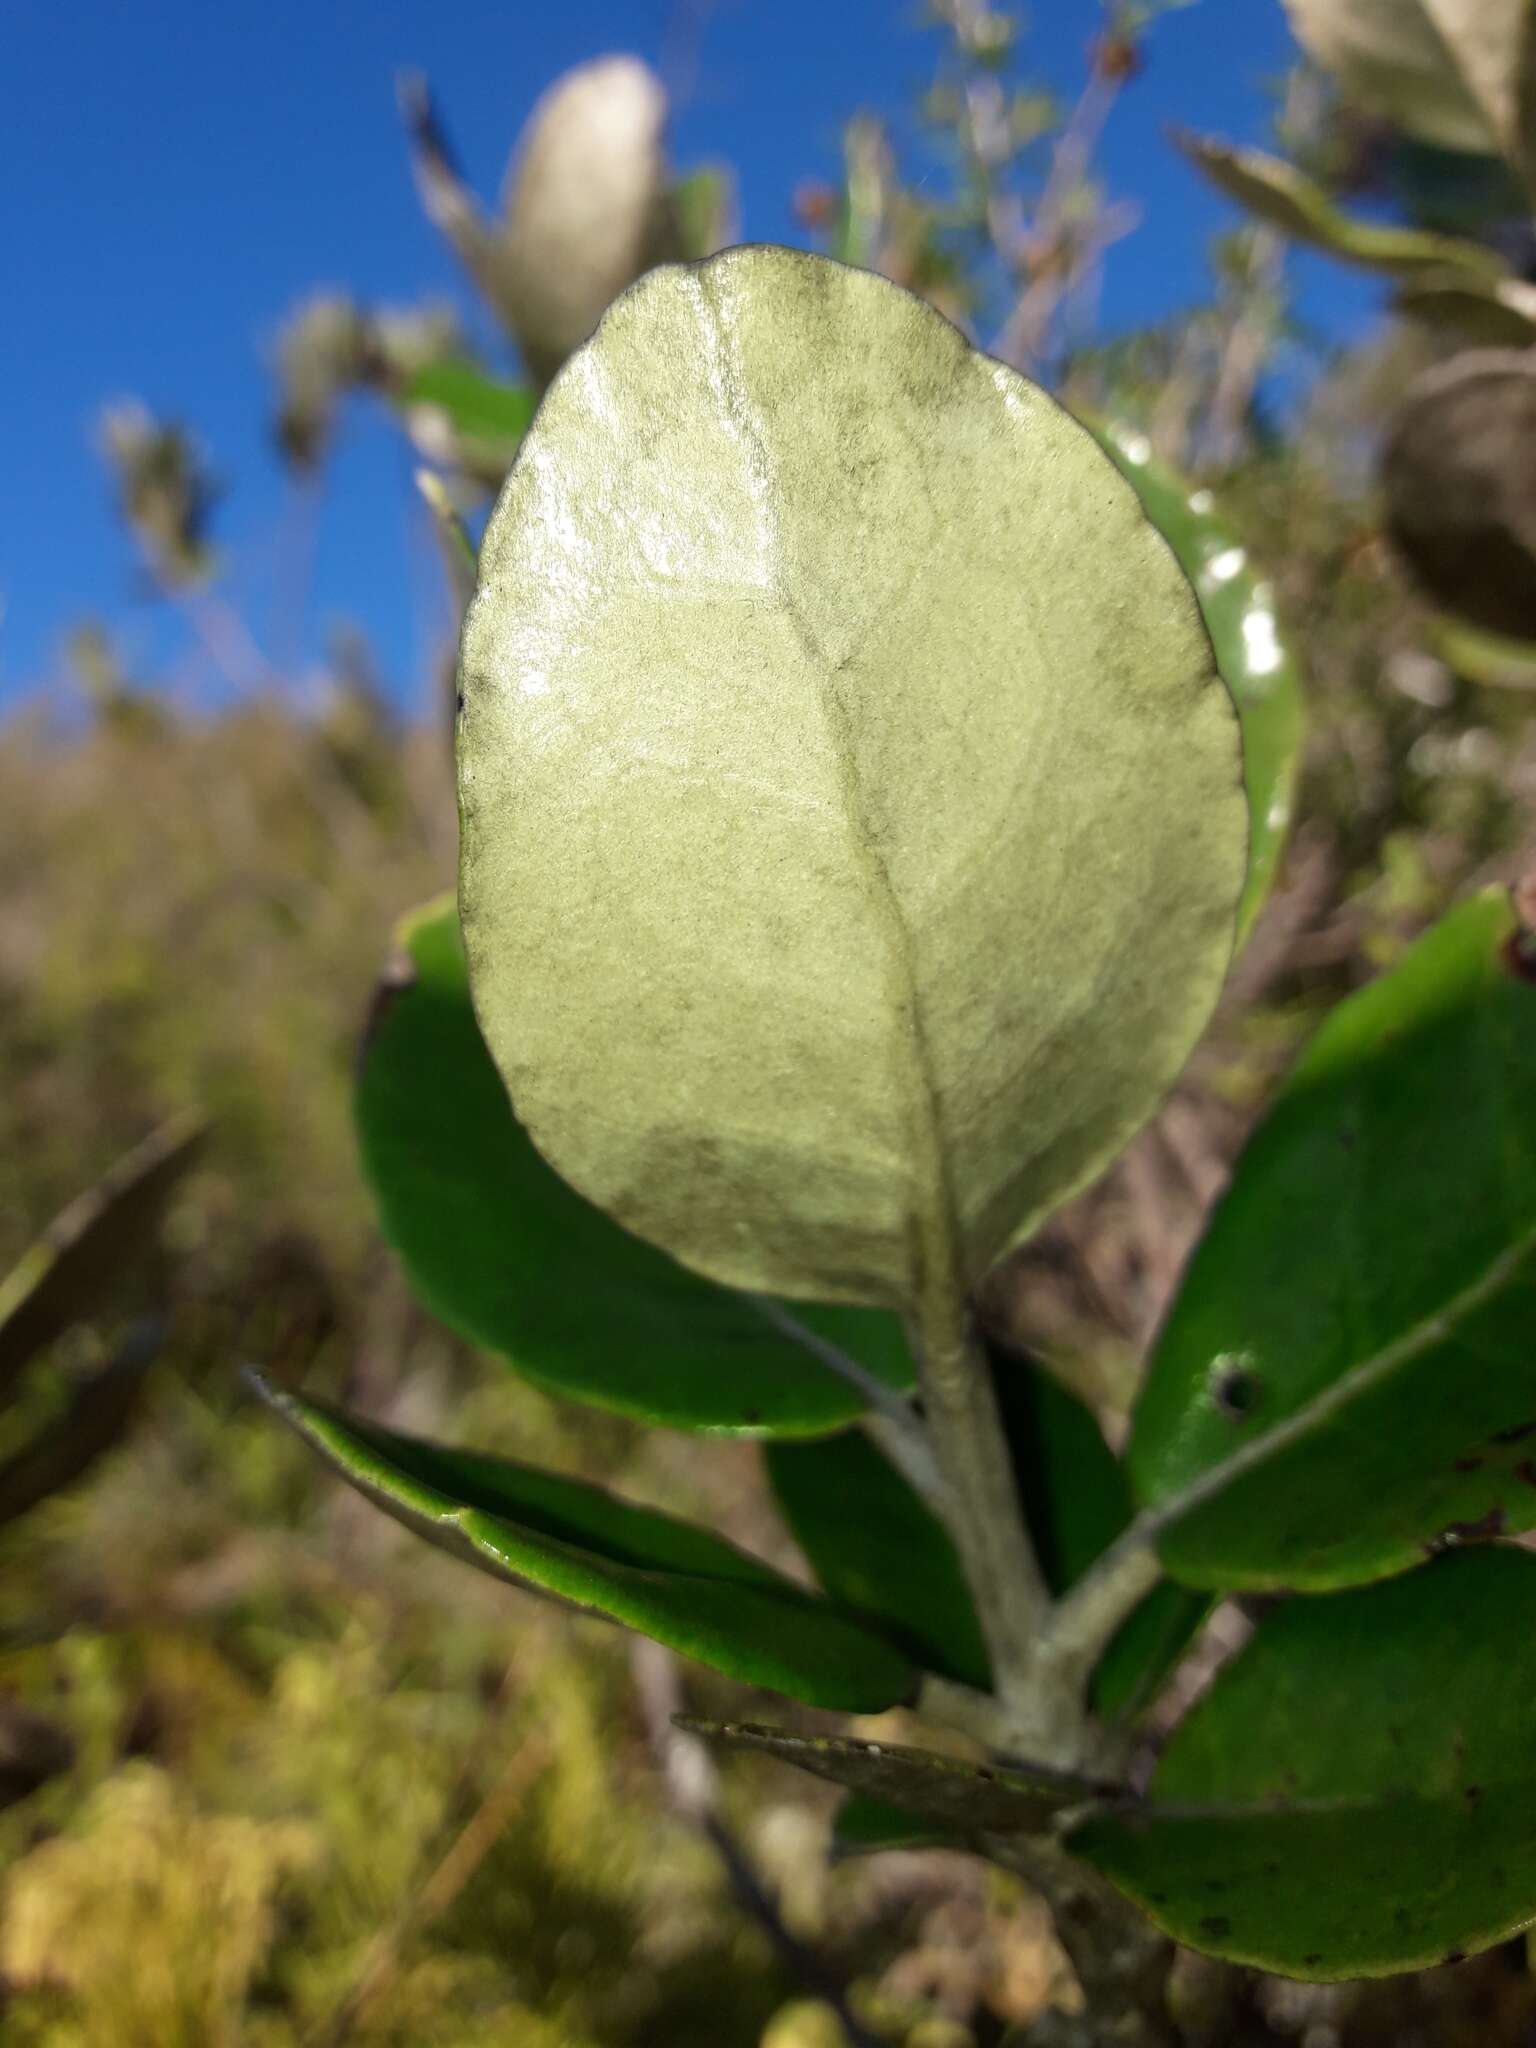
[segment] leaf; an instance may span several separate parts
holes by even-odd
[[[812,1443],[770,1444],[764,1456],[777,1502],[824,1591],[838,1604],[875,1622],[923,1668],[986,1691],[992,1683],[986,1647],[951,1537],[934,1511],[866,1435],[853,1431]],[[1090,1411],[1042,1368],[992,1346],[994,1375],[1034,1551],[1052,1595],[1061,1595],[1126,1527],[1133,1515],[1128,1481]],[[1206,1598],[1165,1582],[1152,1591],[1115,1636],[1094,1678],[1093,1705],[1108,1721],[1132,1717],[1155,1695],[1209,1607]]]
[[[414,440],[434,460],[451,461],[500,483],[536,410],[537,396],[529,387],[496,382],[470,362],[443,359],[420,369],[405,384],[398,395]]]
[[[1236,1962],[1320,1982],[1427,1968],[1494,1945],[1536,1919],[1536,1771],[1531,1742],[1531,1700],[1536,1687],[1536,1557],[1504,1546],[1454,1556],[1384,1585],[1321,1599],[1292,1600],[1273,1613],[1174,1734],[1156,1769],[1146,1809],[1091,1816],[1069,1836],[1069,1847],[1095,1864],[1177,1941]]]
[[[1058,1599],[1088,1571],[1133,1519],[1133,1502],[1126,1470],[1110,1449],[1094,1414],[1048,1370],[993,1343],[989,1348],[995,1385],[1033,1547],[1050,1593]],[[1094,1710],[1107,1722],[1131,1721],[1153,1700],[1209,1609],[1208,1599],[1165,1580],[1147,1594],[1110,1641],[1093,1676],[1090,1695]]]
[[[773,1491],[790,1529],[825,1592],[843,1608],[869,1616],[922,1667],[986,1691],[992,1682],[986,1648],[952,1539],[936,1515],[875,1445],[857,1430],[813,1442],[769,1445],[763,1453]]]
[[[1536,286],[1514,278],[1487,280],[1449,274],[1444,277],[1431,273],[1404,284],[1393,299],[1394,310],[1433,327],[1449,330],[1465,344],[1482,347],[1523,348],[1536,341]]]
[[[1467,350],[1414,380],[1401,405],[1382,454],[1387,531],[1418,582],[1438,605],[1486,631],[1516,639],[1536,639],[1536,360],[1527,350]]]
[[[1427,621],[1424,635],[1433,652],[1457,675],[1479,685],[1530,690],[1536,688],[1536,642],[1512,641],[1488,634],[1456,618],[1440,617]]]
[[[1229,958],[1246,835],[1234,715],[1182,573],[1112,464],[1054,403],[887,280],[792,251],[748,247],[646,279],[622,300],[546,400],[489,526],[461,658],[461,900],[477,1013],[520,1115],[551,1164],[622,1223],[719,1281],[780,1294],[906,1308],[923,1269],[930,1293],[970,1282],[1101,1166],[1158,1102],[1207,1018]]]
[[[1383,1576],[1417,1562],[1427,1548],[1536,1523],[1536,1353],[1529,1339],[1536,1296],[1536,982],[1513,910],[1493,891],[1455,909],[1387,974],[1341,1005],[1325,1020],[1239,1161],[1234,1178],[1189,1266],[1154,1355],[1135,1416],[1127,1458],[1138,1495],[1160,1523],[1159,1556],[1175,1578],[1207,1588],[1329,1589]]]
[[[16,1519],[83,1477],[122,1437],[142,1404],[148,1370],[160,1348],[161,1332],[158,1322],[146,1321],[130,1330],[105,1366],[74,1384],[62,1409],[9,1458],[0,1463],[0,1526]]]
[[[1256,150],[1235,148],[1215,140],[1182,133],[1174,137],[1183,154],[1221,190],[1261,220],[1344,261],[1408,281],[1425,274],[1495,282],[1509,275],[1503,260],[1481,244],[1419,229],[1384,226],[1358,219],[1338,209],[1323,189],[1290,162]]]
[[[701,260],[736,239],[737,193],[734,172],[726,165],[704,165],[674,183],[667,197],[674,223],[679,255],[688,260]]]
[[[0,1282],[0,1397],[13,1385],[29,1362],[73,1325],[89,1319],[111,1287],[152,1254],[168,1200],[203,1143],[204,1127],[199,1119],[183,1115],[167,1122],[116,1163],[101,1180],[63,1209]]]
[[[361,1156],[385,1229],[422,1301],[447,1324],[550,1390],[646,1421],[677,1427],[756,1433],[813,1433],[842,1425],[862,1411],[864,1397],[754,1303],[704,1281],[616,1225],[576,1194],[544,1161],[518,1123],[474,1021],[456,914],[447,901],[427,906],[401,927],[399,963],[381,986],[361,1058],[355,1106]],[[913,1367],[896,1319],[858,1309],[796,1307],[795,1322],[853,1357],[872,1380],[899,1389],[911,1384]]]
[[[620,1500],[593,1486],[509,1461],[412,1439],[256,1382],[259,1393],[343,1478],[392,1516],[436,1544],[492,1575],[626,1625],[732,1677],[787,1693],[810,1704],[856,1712],[876,1711],[911,1697],[917,1677],[898,1650],[711,1532]]]
[[[1235,700],[1241,725],[1250,826],[1247,881],[1238,912],[1239,943],[1247,935],[1274,882],[1293,814],[1304,732],[1303,694],[1298,667],[1278,629],[1273,587],[1252,565],[1243,544],[1213,509],[1210,492],[1194,488],[1154,458],[1146,438],[1113,424],[1087,421],[1106,450],[1138,492],[1148,516],[1168,540],[1196,591],[1221,672]]]
[[[676,1725],[722,1747],[763,1753],[968,1837],[1050,1833],[1063,1813],[1118,1797],[1118,1788],[1097,1780],[1040,1766],[978,1764],[916,1748],[842,1737],[809,1736],[750,1723],[722,1724],[679,1715]]]
[[[860,1793],[849,1793],[838,1808],[832,1825],[831,1852],[835,1859],[892,1850],[939,1849],[971,1849],[971,1839],[936,1821],[927,1820]]]
[[[663,141],[668,99],[660,80],[635,56],[617,55],[592,60],[565,73],[541,96],[526,126],[505,198],[498,268],[500,290],[531,373],[543,385],[595,326],[609,303],[654,262],[674,253],[666,204]]]
[[[1523,42],[1528,30],[1528,0],[1285,0],[1294,31],[1308,54],[1334,75],[1346,95],[1409,133],[1453,149],[1478,152],[1493,146],[1517,155],[1518,104]]]

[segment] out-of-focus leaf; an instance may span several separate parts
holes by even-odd
[[[473,595],[476,573],[476,551],[467,529],[441,477],[430,471],[419,469],[414,480],[429,512],[452,592],[460,615]]]
[[[1481,685],[1536,690],[1536,642],[1513,641],[1481,631],[1461,620],[1441,616],[1428,622],[1425,637],[1442,660],[1458,675]]]
[[[1529,0],[1285,0],[1295,33],[1309,55],[1334,76],[1348,98],[1384,116],[1402,130],[1452,149],[1475,152],[1495,147],[1518,159],[1519,103],[1524,41],[1528,32]]]
[[[12,1521],[80,1479],[120,1440],[141,1404],[147,1373],[160,1347],[159,1323],[145,1322],[128,1333],[107,1365],[74,1384],[61,1411],[0,1466],[0,1525]]]
[[[1479,244],[1418,229],[1385,226],[1356,219],[1337,208],[1324,190],[1291,163],[1260,151],[1233,147],[1212,139],[1183,134],[1176,138],[1185,155],[1217,186],[1253,214],[1289,235],[1350,263],[1407,280],[1430,273],[1446,277],[1498,280],[1509,274],[1501,258]]]
[[[863,1795],[969,1837],[1049,1834],[1064,1813],[1119,1797],[1119,1788],[1087,1777],[1040,1766],[978,1764],[916,1748],[842,1737],[807,1736],[756,1724],[722,1724],[681,1715],[677,1725],[719,1746],[766,1754]]]
[[[1087,1572],[1132,1520],[1133,1505],[1128,1477],[1090,1410],[1053,1375],[1030,1360],[991,1346],[994,1381],[1031,1540],[1049,1591],[1059,1598]],[[1148,1593],[1111,1640],[1093,1676],[1090,1697],[1095,1711],[1108,1722],[1131,1720],[1152,1701],[1209,1609],[1207,1597],[1164,1580]]]
[[[397,395],[413,438],[424,452],[438,460],[457,460],[464,466],[499,477],[506,472],[537,407],[536,394],[526,386],[498,383],[469,362],[445,360],[423,367],[406,382]]]
[[[811,1434],[838,1427],[862,1411],[864,1399],[760,1304],[701,1279],[592,1208],[551,1169],[518,1124],[474,1019],[455,909],[445,900],[417,912],[401,929],[399,963],[382,984],[363,1048],[355,1104],[362,1160],[385,1228],[422,1300],[447,1323],[549,1389],[654,1423],[733,1432]],[[790,1322],[855,1359],[871,1380],[899,1389],[912,1384],[913,1365],[897,1318],[872,1311],[797,1305]]]
[[[64,1208],[0,1284],[0,1398],[16,1381],[29,1361],[76,1322],[89,1320],[106,1292],[152,1253],[168,1200],[195,1156],[204,1136],[201,1120],[187,1116],[171,1119],[115,1164],[100,1181]]]
[[[831,253],[841,262],[872,270],[878,267],[886,219],[887,201],[892,178],[891,152],[882,123],[870,116],[858,116],[848,124],[844,137],[845,176]]]
[[[942,1848],[967,1850],[973,1847],[970,1837],[937,1821],[924,1818],[858,1792],[848,1794],[838,1809],[832,1825],[831,1850],[834,1857],[843,1858],[885,1851]]]
[[[0,1697],[0,1810],[18,1802],[73,1765],[76,1746],[67,1731],[57,1723],[35,1713],[14,1700]]]
[[[1536,1688],[1536,1558],[1505,1546],[1450,1557],[1382,1586],[1280,1606],[1196,1706],[1163,1752],[1144,1809],[1090,1816],[1068,1840],[1177,1940],[1202,1951],[1289,1976],[1330,1981],[1426,1968],[1501,1941],[1536,1919],[1536,1768],[1531,1739],[1531,1701]]]
[[[1145,437],[1108,423],[1095,427],[1105,448],[1139,492],[1146,511],[1173,548],[1195,588],[1221,670],[1236,703],[1241,724],[1250,827],[1247,880],[1238,915],[1239,942],[1246,937],[1275,880],[1293,812],[1304,732],[1304,704],[1298,667],[1278,627],[1273,587],[1254,567],[1243,544],[1217,512],[1209,490],[1196,489],[1154,458]]]
[[[935,1514],[874,1444],[858,1430],[812,1442],[768,1445],[764,1454],[773,1491],[793,1535],[810,1562],[821,1586],[840,1606],[870,1616],[923,1667],[984,1690],[992,1682],[986,1648],[952,1539]]]
[[[668,195],[679,255],[686,260],[701,260],[736,240],[736,191],[734,174],[727,165],[705,165],[674,182]]]
[[[1459,907],[1413,947],[1396,968],[1338,1007],[1317,1033],[1249,1145],[1193,1259],[1163,1331],[1136,1411],[1127,1459],[1139,1497],[1165,1522],[1158,1545],[1166,1568],[1187,1584],[1217,1588],[1330,1588],[1364,1582],[1418,1562],[1426,1548],[1536,1525],[1536,1346],[1536,961],[1506,897],[1491,891]]]
[[[1469,345],[1504,348],[1524,348],[1536,339],[1536,287],[1516,278],[1476,279],[1453,274],[1443,277],[1431,274],[1404,284],[1394,297],[1394,308],[1406,316],[1453,332]]]
[[[428,1443],[341,1414],[317,1403],[261,1387],[275,1410],[353,1486],[406,1526],[489,1574],[646,1633],[669,1647],[735,1677],[820,1706],[848,1711],[876,1711],[911,1697],[917,1676],[897,1649],[710,1532],[617,1499],[599,1488],[505,1460]]]
[[[1205,1023],[1228,962],[1247,845],[1237,723],[1186,580],[1134,494],[1086,432],[1027,381],[975,351],[929,307],[879,277],[786,249],[746,248],[641,281],[546,398],[488,530],[460,668],[461,901],[476,1010],[520,1116],[552,1164],[620,1221],[720,1281],[775,1293],[903,1308],[918,1288],[967,1284],[1101,1166],[1155,1106]]]
[[[1419,377],[1405,396],[1382,455],[1388,532],[1418,581],[1438,605],[1489,632],[1517,639],[1536,640],[1536,356],[1527,350],[1469,350]]]
[[[654,263],[678,253],[666,204],[663,142],[668,103],[661,82],[638,58],[620,55],[597,59],[565,73],[538,101],[527,124],[506,195],[498,265],[502,288],[528,368],[542,385],[590,334],[610,302]]]

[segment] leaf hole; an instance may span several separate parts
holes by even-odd
[[[1217,1411],[1233,1422],[1242,1422],[1252,1415],[1261,1402],[1264,1390],[1262,1379],[1249,1365],[1235,1361],[1221,1361],[1213,1374],[1210,1387],[1212,1401]]]

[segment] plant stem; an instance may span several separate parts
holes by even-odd
[[[1063,1726],[1059,1700],[1041,1700],[1035,1680],[1035,1644],[1050,1608],[1049,1595],[1029,1540],[988,1362],[976,1335],[968,1304],[951,1287],[927,1287],[912,1331],[928,1430],[944,1485],[947,1519],[971,1590],[991,1662],[994,1684],[1010,1727],[1048,1761],[1060,1760],[1054,1752],[1076,1732]]]

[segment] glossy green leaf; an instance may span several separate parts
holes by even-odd
[[[13,1386],[28,1363],[76,1322],[88,1320],[110,1288],[151,1255],[169,1199],[201,1147],[205,1129],[195,1117],[179,1117],[169,1121],[122,1158],[99,1181],[60,1212],[0,1283],[0,1398]]]
[[[455,912],[445,902],[427,907],[402,927],[400,961],[381,987],[360,1064],[355,1110],[362,1158],[388,1236],[423,1301],[448,1324],[551,1390],[650,1422],[688,1428],[757,1433],[814,1433],[844,1424],[863,1408],[863,1396],[756,1303],[698,1278],[591,1207],[545,1163],[517,1122],[474,1020]],[[792,1321],[853,1358],[872,1379],[898,1389],[910,1385],[913,1368],[897,1319],[871,1310],[797,1306]]]
[[[922,1667],[984,1690],[992,1682],[985,1644],[951,1538],[933,1510],[866,1435],[852,1431],[811,1443],[773,1444],[764,1452],[770,1479],[786,1521],[825,1591],[842,1606],[870,1617]],[[994,1374],[1033,1546],[1051,1593],[1060,1595],[1089,1568],[1132,1519],[1129,1483],[1090,1411],[1051,1376],[1026,1359],[993,1350]],[[1152,1699],[1209,1607],[1205,1597],[1165,1581],[1151,1592],[1114,1637],[1094,1677],[1093,1704],[1108,1721],[1130,1718]]]
[[[1291,163],[1258,150],[1233,147],[1210,138],[1181,134],[1176,139],[1187,158],[1227,195],[1263,221],[1346,262],[1408,280],[1424,275],[1497,280],[1509,275],[1507,265],[1489,249],[1477,243],[1416,228],[1386,226],[1352,217],[1337,208],[1324,190]]]
[[[1221,670],[1237,706],[1241,725],[1250,825],[1247,880],[1238,914],[1239,941],[1246,936],[1275,879],[1293,813],[1304,732],[1304,708],[1299,670],[1278,628],[1273,587],[1252,565],[1245,547],[1217,513],[1209,490],[1196,489],[1154,458],[1145,437],[1109,423],[1094,427],[1107,451],[1137,489],[1149,517],[1169,541],[1196,590]]]
[[[1092,1411],[1048,1371],[995,1345],[991,1349],[994,1379],[1033,1546],[1049,1591],[1058,1598],[1080,1579],[1132,1520],[1133,1504],[1127,1472],[1109,1447]],[[1171,1672],[1209,1608],[1208,1598],[1164,1580],[1145,1596],[1110,1641],[1093,1676],[1090,1699],[1097,1714],[1110,1723],[1132,1719],[1148,1705]]]
[[[987,1652],[953,1541],[935,1514],[869,1438],[856,1429],[815,1442],[770,1444],[764,1454],[772,1489],[791,1531],[809,1561],[821,1586],[840,1606],[871,1617],[923,1667],[985,1690],[992,1682]]]
[[[591,1485],[497,1458],[428,1443],[352,1418],[314,1402],[263,1388],[266,1397],[287,1422],[350,1483],[396,1519],[446,1550],[498,1578],[626,1625],[729,1675],[829,1709],[872,1712],[911,1697],[917,1677],[898,1650],[711,1532],[624,1502]]]
[[[1453,911],[1383,977],[1338,1007],[1319,1030],[1250,1143],[1192,1261],[1157,1347],[1136,1413],[1128,1457],[1138,1495],[1161,1519],[1160,1556],[1180,1580],[1214,1588],[1333,1588],[1384,1575],[1416,1562],[1427,1547],[1536,1524],[1536,1018],[1536,985],[1528,945],[1503,894],[1490,891]]]
[[[787,1295],[908,1306],[920,1271],[968,1283],[1102,1165],[1155,1106],[1206,1021],[1229,958],[1247,840],[1236,721],[1185,578],[1130,488],[1079,426],[1027,381],[973,350],[933,309],[879,277],[784,249],[748,248],[642,279],[550,390],[490,524],[463,645],[459,760],[464,924],[477,1012],[520,1115],[551,1163],[618,1220],[719,1281]]]
[[[1116,1788],[1101,1781],[1040,1766],[980,1764],[911,1747],[842,1737],[811,1736],[754,1724],[722,1724],[681,1715],[677,1725],[719,1746],[766,1754],[886,1804],[971,1837],[1050,1833],[1064,1813],[1117,1797]]]
[[[1519,157],[1520,78],[1530,14],[1529,0],[1285,0],[1299,42],[1335,78],[1347,97],[1406,131],[1451,149],[1476,152],[1495,147]]]
[[[1382,1586],[1288,1603],[1271,1615],[1173,1736],[1156,1769],[1146,1809],[1092,1816],[1070,1838],[1070,1847],[1099,1867],[1167,1932],[1193,1948],[1286,1975],[1329,1981],[1424,1968],[1493,1945],[1536,1919],[1536,1750],[1532,1743],[1532,1700],[1536,1695],[1536,1557],[1503,1546],[1454,1556]]]

